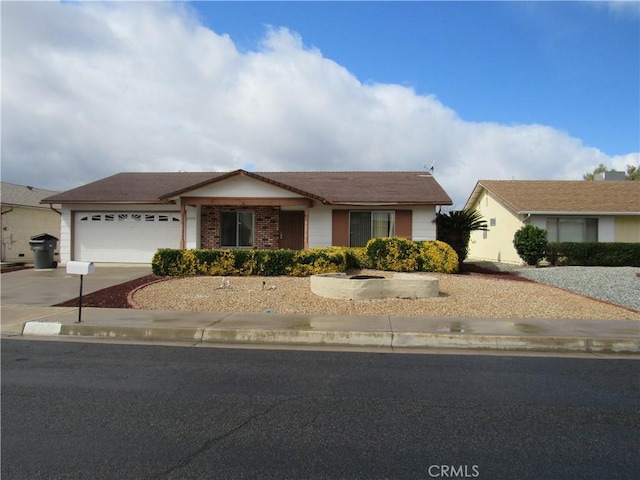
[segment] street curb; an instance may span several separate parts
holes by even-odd
[[[357,332],[330,330],[280,329],[224,329],[213,327],[183,328],[177,327],[142,327],[123,326],[117,327],[83,324],[64,324],[49,322],[26,322],[22,334],[26,336],[52,335],[130,340],[190,342],[196,344],[248,344],[353,347],[383,347],[407,351],[423,349],[449,349],[495,351],[524,351],[528,352],[636,354],[640,353],[640,339],[618,338],[555,337],[512,336],[504,335],[442,334],[380,331],[374,332]]]

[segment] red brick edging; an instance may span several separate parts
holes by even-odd
[[[127,302],[130,308],[134,309],[138,309],[140,308],[136,302],[133,299],[134,294],[139,290],[147,286],[157,283],[173,279],[175,277],[166,277],[164,278],[158,279],[144,284],[137,287],[130,291],[127,295]]]

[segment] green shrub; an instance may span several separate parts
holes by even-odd
[[[608,266],[612,267],[627,266],[640,266],[640,243],[614,243],[604,242],[600,243],[588,242],[563,242],[557,243],[555,242],[548,245],[546,258],[553,265],[594,266]]]
[[[414,242],[403,239],[392,238],[372,240],[367,247],[359,248],[337,247],[325,247],[302,250],[195,249],[190,250],[162,249],[156,252],[152,261],[153,274],[160,276],[189,276],[202,275],[219,276],[242,275],[277,276],[283,275],[302,276],[326,273],[343,272],[350,268],[373,268],[403,272],[426,271],[450,273],[457,271],[457,255],[447,244],[437,241]]]
[[[288,274],[294,276],[304,276],[327,273],[344,272],[347,268],[347,259],[346,252],[341,247],[323,247],[304,250],[295,251],[292,261],[286,268]]]
[[[160,276],[181,275],[177,273],[169,273],[174,271],[174,266],[180,264],[182,259],[183,250],[173,249],[159,249],[154,255],[152,259],[152,271],[154,275]]]
[[[371,239],[365,247],[371,268],[390,271],[407,272],[425,271],[430,272],[453,273],[458,272],[458,257],[455,251],[446,243],[439,241],[422,241],[416,242],[400,238]]]
[[[366,248],[367,254],[373,267],[380,270],[404,272],[414,272],[419,270],[419,258],[420,250],[417,244],[413,241],[401,238],[394,237],[390,238],[376,238],[372,239],[367,243]]]
[[[437,241],[425,241],[417,242],[420,249],[420,254],[419,258],[421,263],[420,268],[421,271],[447,273],[456,273],[459,269],[459,259],[457,254],[451,246],[444,242],[435,240]]]
[[[529,265],[537,265],[539,261],[545,258],[546,249],[548,243],[546,230],[532,225],[525,225],[517,231],[514,236],[513,243],[519,256]]]
[[[347,269],[370,269],[374,267],[367,253],[366,247],[342,247],[344,250],[346,255]]]
[[[346,255],[344,251],[328,249],[294,250],[201,249],[186,250],[168,249],[157,250],[152,260],[152,270],[154,274],[161,276],[184,276],[207,275],[213,276],[236,275],[253,275],[268,276],[291,275],[308,275],[314,273],[326,273],[346,270]]]

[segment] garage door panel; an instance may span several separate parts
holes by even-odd
[[[74,256],[76,260],[100,262],[150,263],[153,255],[158,248],[179,248],[180,240],[180,217],[178,212],[94,212],[76,214],[75,231]]]

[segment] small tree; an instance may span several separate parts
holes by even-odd
[[[513,243],[519,256],[529,265],[537,265],[539,261],[545,257],[548,241],[548,235],[546,230],[532,225],[525,225],[515,233]]]
[[[467,257],[471,231],[480,230],[488,230],[486,221],[482,220],[482,214],[476,210],[472,211],[463,209],[458,211],[452,211],[446,214],[440,213],[436,213],[437,240],[445,242],[451,246],[458,256],[458,269],[461,270],[463,262]]]

